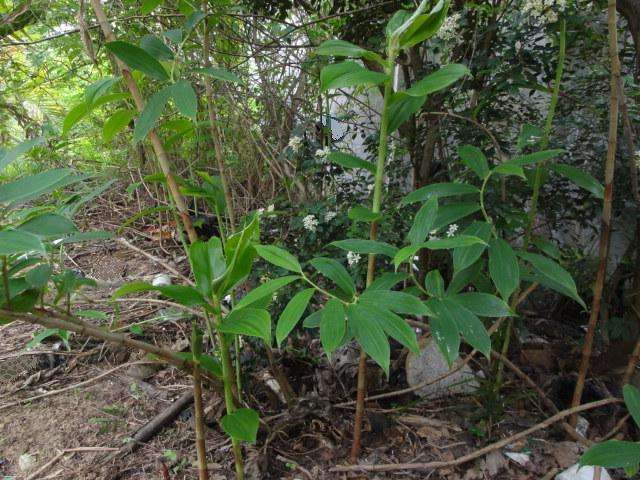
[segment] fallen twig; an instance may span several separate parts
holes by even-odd
[[[68,454],[79,453],[96,452],[105,451],[117,451],[117,448],[107,447],[76,447],[78,448],[65,449],[60,452],[52,459],[27,477],[26,480],[34,480],[39,477],[45,472],[61,460],[64,456]]]
[[[449,461],[435,461],[423,463],[404,463],[372,465],[351,465],[337,466],[330,469],[331,472],[349,472],[362,471],[375,472],[405,470],[424,470],[457,466],[473,460],[506,446],[539,430],[541,430],[570,416],[578,413],[584,411],[615,403],[623,402],[617,398],[609,398],[581,405],[561,411],[541,422],[525,430],[473,452],[453,460]]]
[[[183,274],[160,258],[156,257],[145,251],[133,245],[124,238],[117,238],[116,241],[127,248],[136,252],[146,257],[164,268],[175,275],[180,278],[188,284],[192,286],[194,285],[193,281],[191,280]]]

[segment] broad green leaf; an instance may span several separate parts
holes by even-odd
[[[424,243],[414,244],[404,247],[397,251],[397,252],[393,258],[394,268],[395,266],[396,271],[400,265],[411,258],[420,250],[426,247],[426,242],[422,242]]]
[[[506,162],[499,165],[492,170],[493,173],[501,174],[507,176],[516,176],[526,180],[526,177],[523,169],[521,166],[512,164]]]
[[[4,151],[0,150],[0,173],[9,165],[33,148],[44,143],[44,137],[39,137],[23,141],[11,148]]]
[[[385,63],[381,56],[374,52],[362,48],[347,41],[334,39],[336,40],[328,40],[322,43],[315,51],[316,54],[322,56],[344,57],[357,58],[363,58],[374,61],[384,66]]]
[[[247,293],[237,304],[234,310],[237,310],[252,304],[266,297],[270,297],[279,289],[301,278],[299,275],[291,275],[270,280]]]
[[[424,280],[425,288],[429,295],[439,298],[443,297],[445,293],[444,288],[444,280],[439,270],[435,269],[427,273]]]
[[[448,297],[443,299],[432,299],[427,302],[427,306],[434,311],[436,318],[443,319],[448,319],[456,325],[458,330],[469,344],[483,354],[488,358],[491,351],[491,341],[486,329],[478,317],[469,310]]]
[[[580,459],[580,465],[595,465],[607,468],[635,468],[640,462],[640,443],[616,440],[610,440],[597,444],[591,447],[584,453]]]
[[[517,149],[522,150],[528,146],[533,146],[539,143],[544,136],[544,132],[542,128],[529,124],[524,124],[518,137],[517,142]]]
[[[474,194],[479,194],[479,189],[475,186],[463,183],[434,183],[418,189],[406,195],[400,203],[404,205],[412,203],[425,201],[433,197],[442,198],[461,195]]]
[[[302,269],[299,262],[296,257],[295,257],[287,251],[274,245],[255,245],[254,247],[259,256],[268,262],[272,264],[293,272],[301,273]]]
[[[377,304],[368,301],[359,303],[358,306],[362,313],[370,319],[374,320],[383,331],[388,335],[393,338],[414,353],[419,355],[419,347],[414,330],[400,317],[387,309],[381,307]]]
[[[515,252],[507,242],[500,237],[491,241],[489,247],[489,257],[488,266],[490,275],[493,282],[504,300],[508,301],[511,295],[519,286],[520,281],[518,261]]]
[[[107,314],[104,312],[96,310],[80,310],[75,312],[75,315],[82,318],[87,318],[97,320],[107,320],[108,318]]]
[[[221,81],[236,83],[241,84],[242,80],[238,76],[227,70],[221,68],[211,67],[206,67],[204,68],[199,68],[194,70],[194,72],[203,74]]]
[[[310,261],[310,263],[313,267],[325,276],[331,280],[343,291],[350,297],[355,296],[356,288],[353,280],[343,265],[334,259],[324,258],[315,258]]]
[[[78,123],[90,112],[90,109],[84,101],[77,105],[70,110],[65,117],[63,121],[63,128],[62,135],[64,136]]]
[[[148,35],[143,36],[140,43],[140,47],[143,49],[153,57],[160,60],[164,60],[168,61],[173,60],[174,56],[172,50],[158,37],[149,33]]]
[[[140,12],[141,12],[142,15],[147,15],[150,13],[158,6],[164,1],[162,0],[143,0]]]
[[[352,87],[377,85],[383,83],[389,79],[386,74],[372,71],[365,68],[353,61],[346,61],[325,66],[320,73],[320,80],[321,90],[324,91],[335,89]]]
[[[406,91],[406,94],[415,97],[421,97],[441,90],[449,86],[465,75],[470,75],[469,69],[465,66],[461,64],[449,64],[444,66],[417,82]]]
[[[114,41],[106,43],[106,48],[125,64],[131,68],[142,72],[149,77],[157,80],[164,81],[169,79],[167,72],[158,60],[157,60],[143,49],[129,43],[122,41]]]
[[[25,274],[25,279],[30,286],[40,291],[48,282],[52,275],[53,271],[52,267],[48,264],[41,264],[30,270]]]
[[[504,164],[523,166],[526,165],[531,165],[546,161],[550,159],[554,158],[567,152],[562,149],[552,149],[550,150],[545,150],[519,156],[504,162]]]
[[[555,261],[547,257],[537,254],[526,252],[519,252],[519,256],[533,265],[534,269],[544,276],[556,282],[573,294],[572,296],[579,298],[576,285],[573,279],[569,273]],[[580,304],[584,305],[584,301]]]
[[[541,237],[536,238],[532,239],[532,243],[543,252],[548,256],[557,260],[561,258],[562,255],[560,250],[555,244],[550,241],[546,239]]]
[[[431,332],[440,350],[449,366],[451,366],[458,356],[460,344],[460,336],[458,327],[455,321],[448,316],[431,316],[429,322]]]
[[[400,9],[395,12],[390,19],[385,27],[385,34],[389,39],[396,30],[406,22],[411,16],[413,13],[407,10]]]
[[[253,308],[247,307],[239,309],[237,305],[223,320],[218,328],[220,332],[257,337],[263,339],[267,345],[271,345],[271,318],[269,312],[263,309]]]
[[[143,282],[131,282],[120,287],[112,294],[112,299],[116,299],[126,295],[150,291],[158,291],[165,296],[185,306],[204,306],[206,303],[200,292],[194,288],[186,285],[169,285],[156,287],[149,283]]]
[[[322,316],[320,322],[320,337],[322,345],[327,355],[330,356],[335,349],[339,346],[346,332],[345,311],[343,305],[339,300],[332,298],[326,304],[322,312]]]
[[[197,96],[191,84],[187,81],[180,81],[171,86],[171,95],[179,112],[183,115],[195,121],[197,118]]]
[[[478,237],[487,244],[476,244],[466,247],[461,247],[454,249],[453,256],[454,273],[464,269],[475,263],[485,250],[489,241],[491,234],[491,225],[486,222],[474,222],[464,230],[461,234]]]
[[[640,391],[633,385],[628,384],[623,386],[623,396],[628,410],[637,425],[640,426]]]
[[[408,18],[405,23],[394,32],[394,36],[398,36],[399,40],[399,46],[404,49],[408,49],[434,36],[440,28],[445,19],[450,4],[450,0],[439,0],[429,13],[415,14]],[[430,4],[429,0],[423,0],[424,3]]]
[[[577,185],[589,191],[597,198],[602,199],[604,196],[604,187],[592,176],[572,166],[564,164],[552,164],[549,168],[559,174],[567,178]]]
[[[136,143],[145,138],[154,127],[156,123],[162,114],[169,99],[172,95],[173,91],[173,86],[167,86],[155,94],[149,99],[135,125],[133,140]]]
[[[121,131],[128,126],[133,118],[135,118],[137,112],[130,109],[120,109],[113,113],[104,123],[102,135],[105,142],[109,142]]]
[[[178,29],[174,29],[168,30],[163,32],[162,35],[167,38],[173,43],[175,44],[179,44],[182,42],[183,36],[183,32],[182,28],[176,28]]]
[[[303,328],[319,328],[322,316],[322,309],[314,312],[309,315],[304,319],[303,324]]]
[[[66,344],[68,341],[68,331],[57,328],[47,328],[36,333],[32,339],[25,346],[25,348],[30,349],[35,347],[40,344],[46,339],[53,336],[56,336],[62,339]]]
[[[77,232],[77,229],[73,222],[67,218],[61,215],[53,213],[44,213],[44,214],[31,218],[17,227],[19,230],[31,233],[41,237],[60,237]]]
[[[2,230],[0,233],[0,255],[7,255],[20,254],[34,251],[40,253],[45,254],[46,252],[45,248],[38,236],[25,231],[15,230]]]
[[[410,276],[406,273],[402,272],[396,273],[385,273],[376,278],[373,282],[367,289],[369,291],[389,290],[395,286],[398,283],[407,279]]]
[[[389,290],[378,290],[369,288],[360,296],[360,302],[374,305],[378,308],[388,310],[400,314],[406,314],[420,316],[427,316],[431,314],[429,310],[421,300],[415,296],[407,293]]]
[[[362,206],[357,206],[352,208],[348,212],[348,217],[355,222],[359,222],[370,223],[375,221],[379,221],[382,217],[382,213],[374,213],[369,209]]]
[[[64,238],[61,243],[64,244],[68,244],[84,242],[96,241],[107,240],[113,238],[113,234],[110,232],[99,230],[94,231],[79,232]]]
[[[211,355],[204,354],[200,354],[197,358],[199,365],[206,371],[210,373],[216,377],[222,379],[223,377],[222,367],[221,363],[219,359]]]
[[[443,227],[451,224],[480,210],[480,205],[476,202],[461,202],[457,203],[444,205],[439,205],[438,215],[432,227],[434,230],[438,230]]]
[[[375,174],[375,165],[368,161],[361,159],[357,156],[345,153],[344,152],[332,151],[327,156],[328,161],[335,164],[342,166],[344,168],[363,169],[368,171]]]
[[[422,206],[417,213],[410,230],[407,235],[407,241],[411,244],[417,244],[425,241],[425,240],[432,228],[438,213],[438,200],[436,196],[431,196]]]
[[[217,237],[213,237],[206,242],[202,241],[196,241],[189,246],[188,253],[190,263],[196,282],[197,287],[206,298],[212,298],[214,282],[218,281],[226,273],[226,267],[221,240]]]
[[[248,408],[241,408],[236,410],[232,413],[228,414],[221,418],[221,426],[228,435],[236,440],[242,441],[246,441],[251,443],[255,443],[259,426],[259,415],[255,410]]]
[[[361,239],[348,239],[346,240],[335,241],[329,244],[345,251],[350,251],[362,254],[381,254],[393,258],[397,252],[397,248],[387,243],[378,241]]]
[[[390,356],[390,348],[388,339],[384,331],[375,320],[369,317],[367,311],[357,304],[352,304],[347,307],[347,314],[350,328],[358,342],[367,354],[381,367],[388,377],[389,376]]]
[[[0,204],[4,203],[25,202],[51,192],[60,187],[79,181],[83,177],[75,176],[70,169],[63,168],[49,170],[33,175],[23,177],[17,180],[0,185]]]
[[[458,154],[465,165],[469,168],[482,180],[486,177],[489,172],[489,168],[487,159],[483,152],[477,147],[470,145],[464,145],[459,147],[458,148]]]
[[[90,84],[85,90],[85,102],[89,110],[93,106],[95,102],[107,92],[117,83],[121,80],[121,77],[114,77],[110,76],[98,80]]]
[[[298,292],[289,302],[283,311],[278,320],[276,328],[276,342],[279,347],[283,341],[295,327],[302,316],[315,292],[315,288],[310,288]]]
[[[421,109],[427,98],[427,96],[416,97],[408,95],[404,92],[393,92],[388,111],[389,122],[388,125],[388,133],[392,134],[414,114]]]
[[[475,314],[482,317],[495,317],[514,316],[509,307],[503,300],[491,294],[476,292],[470,292],[451,295],[448,298],[461,305]]]
[[[430,240],[424,243],[425,247],[432,250],[449,249],[468,247],[474,245],[487,245],[485,241],[477,237],[469,235],[460,234],[449,238],[438,239]]]
[[[462,270],[455,272],[447,288],[447,294],[449,295],[457,293],[470,284],[476,281],[484,267],[484,263],[481,259],[470,266]]]

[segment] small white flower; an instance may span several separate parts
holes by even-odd
[[[303,218],[303,225],[305,229],[311,232],[315,232],[319,223],[317,218],[314,215],[310,214]]]
[[[418,268],[417,262],[419,261],[419,257],[420,256],[416,255],[414,256],[413,257],[411,265],[412,269],[412,270],[416,272],[419,271],[419,266]]]
[[[293,152],[297,152],[300,148],[302,145],[302,138],[297,136],[295,136],[290,139],[288,146]]]
[[[258,216],[262,216],[264,214],[265,210],[264,208],[261,208],[257,209],[257,212]]]
[[[361,255],[351,251],[350,250],[347,254],[347,261],[349,266],[353,266],[357,264],[360,260],[361,259]]]
[[[260,278],[260,283],[265,283],[270,279],[268,275],[262,275]]]
[[[329,147],[326,147],[322,149],[317,149],[315,153],[315,156],[323,162],[325,162],[327,157],[330,152],[330,151]]]
[[[525,0],[521,10],[525,15],[530,17],[534,22],[542,24],[549,24],[557,22],[559,17],[558,13],[564,12],[566,10],[567,4],[566,0]]]
[[[266,211],[270,213],[274,212],[275,208],[274,204],[270,204],[267,208],[267,210]]]
[[[456,224],[451,224],[449,226],[446,234],[449,238],[454,236],[458,229],[458,225]]]
[[[436,234],[437,230],[431,230],[429,233],[428,241],[429,240],[438,240],[439,238]]]
[[[277,292],[275,293],[273,293],[272,297],[272,301],[275,302],[277,301],[278,297]]]
[[[226,295],[223,299],[223,301],[227,303],[228,304],[232,303],[231,302],[231,295]]]
[[[439,30],[436,35],[443,40],[452,40],[456,35],[458,28],[458,23],[460,19],[461,15],[458,11],[446,17]]]
[[[368,192],[371,193],[373,190],[375,186],[374,184],[368,184],[367,187]]]
[[[329,222],[334,219],[337,215],[337,212],[333,211],[327,211],[324,216],[324,218],[325,222]]]

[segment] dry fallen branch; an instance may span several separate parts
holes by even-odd
[[[585,404],[564,410],[529,428],[516,434],[456,459],[449,461],[436,461],[421,463],[404,463],[372,465],[359,465],[337,466],[329,470],[335,472],[354,472],[358,471],[377,472],[382,472],[402,470],[425,470],[458,466],[483,456],[491,452],[504,447],[535,432],[546,428],[555,423],[580,412],[598,408],[610,404],[622,402],[622,400],[617,398],[609,398]]]
[[[52,459],[30,475],[25,480],[34,480],[41,477],[41,475],[49,469],[56,464],[67,454],[95,452],[108,451],[117,451],[117,448],[107,447],[78,447],[76,448],[66,449],[62,451]]]

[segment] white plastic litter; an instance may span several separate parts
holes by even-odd
[[[579,464],[575,464],[566,470],[558,474],[555,478],[555,480],[593,480],[595,477],[595,467],[591,466],[584,466],[580,468]],[[602,467],[600,480],[611,480],[611,478],[607,471]]]
[[[18,460],[18,465],[21,472],[27,472],[33,469],[36,465],[36,461],[35,456],[28,453],[25,453],[20,456]]]
[[[170,276],[166,274],[157,274],[153,279],[151,284],[155,287],[167,286],[172,284],[172,282]]]

